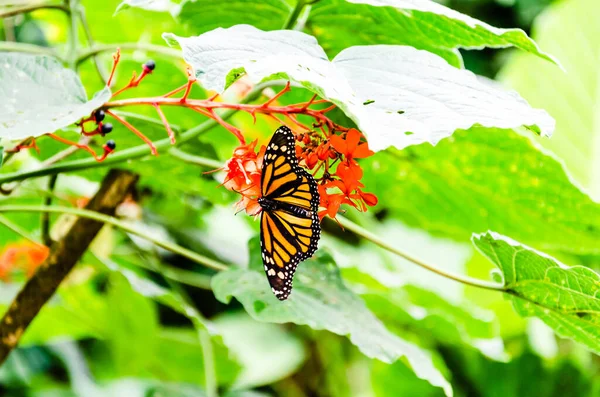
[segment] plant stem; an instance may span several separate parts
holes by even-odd
[[[192,271],[182,269],[175,267],[157,263],[149,265],[144,262],[135,263],[135,265],[158,273],[164,277],[174,281],[194,287],[207,290],[211,290],[211,276],[209,275],[202,274]]]
[[[25,230],[11,220],[5,216],[0,214],[0,224],[4,226],[10,230],[18,234],[36,244],[40,244],[39,241],[32,236]]]
[[[169,155],[170,155],[178,159],[188,163],[208,167],[213,169],[217,169],[223,167],[223,163],[215,160],[202,157],[190,154],[181,150],[177,148],[173,148],[169,150]]]
[[[141,237],[155,244],[160,247],[189,259],[195,262],[215,270],[226,270],[227,266],[224,264],[207,257],[198,254],[192,251],[173,243],[161,240],[157,238],[147,234],[143,231],[116,218],[93,211],[69,207],[55,206],[50,207],[33,205],[2,205],[0,208],[0,213],[7,212],[38,212],[61,213],[71,214],[76,216],[90,219],[114,226],[124,231]]]
[[[69,14],[70,21],[69,38],[69,52],[66,58],[68,59],[69,67],[74,70],[76,69],[77,63],[76,64],[77,59],[78,41],[79,40],[78,33],[78,15],[77,11],[78,5],[78,0],[66,0],[68,1],[70,13]]]
[[[484,289],[505,292],[505,288],[501,284],[473,278],[466,276],[452,273],[430,264],[428,264],[393,246],[385,242],[377,236],[346,218],[339,216],[336,218],[343,227],[372,242],[384,249],[397,255],[417,265],[441,276],[464,284]]]
[[[42,234],[42,240],[45,245],[49,246],[52,244],[52,240],[50,236],[50,214],[47,212],[43,212],[41,216],[41,220],[42,224],[41,226]],[[51,194],[46,197],[44,201],[45,206],[49,207],[52,203],[53,193],[58,178],[58,174],[51,176],[48,183],[48,190]]]
[[[40,177],[65,172],[71,172],[86,169],[97,168],[119,163],[138,158],[144,157],[150,154],[150,150],[146,143],[138,146],[114,153],[109,156],[102,162],[98,162],[92,158],[83,159],[63,162],[39,169],[0,174],[0,186],[5,183],[23,180],[35,177]],[[209,119],[201,124],[188,130],[180,135],[177,142],[177,146],[181,145],[186,142],[213,128],[217,123],[214,119]],[[270,81],[258,85],[245,97],[242,103],[246,103],[254,100],[259,97],[263,90],[268,87],[281,84],[279,81]],[[171,147],[171,142],[169,138],[165,138],[154,143],[157,150],[164,150]],[[220,114],[222,119],[226,120],[238,110],[234,109],[229,109]]]
[[[92,47],[95,45],[95,41],[91,32],[91,30],[86,17],[85,10],[83,6],[79,5],[77,12],[79,17],[89,46]],[[92,55],[92,59],[99,76],[103,84],[106,84],[107,78],[107,72],[99,61],[97,55]],[[75,62],[76,68],[79,64],[78,58]]]
[[[297,0],[297,2],[295,6],[284,25],[282,29],[292,29],[294,28],[296,24],[298,19],[303,11],[305,6],[307,4],[305,0]]]
[[[158,53],[166,56],[180,58],[182,57],[180,51],[164,46],[150,44],[136,43],[117,43],[115,44],[95,44],[89,49],[81,53],[77,59],[76,63],[79,64],[92,57],[103,52],[115,52],[117,48],[124,50],[140,50]]]
[[[43,55],[52,56],[57,58],[64,63],[64,59],[60,58],[52,48],[35,45],[31,44],[15,42],[4,41],[0,43],[0,51],[9,52],[20,52],[38,55]]]
[[[17,7],[12,7],[4,11],[0,12],[0,19],[9,17],[42,9],[56,9],[61,10],[67,14],[70,12],[68,7],[64,5],[51,3],[50,2],[46,3],[33,4]]]

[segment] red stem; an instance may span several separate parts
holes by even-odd
[[[271,103],[275,101],[287,92],[291,91],[290,90],[290,81],[287,81],[287,82],[284,88],[278,93],[263,104],[262,103],[261,107],[265,108],[269,106]]]
[[[109,78],[107,82],[107,86],[110,87],[118,64],[120,59],[120,50],[121,49],[117,48],[116,52],[113,56],[113,63],[111,71]]]
[[[105,149],[102,156],[98,156],[92,148],[87,145],[80,144],[76,142],[71,141],[53,134],[46,134],[51,138],[68,145],[73,146],[86,151],[92,155],[96,161],[101,162],[105,160],[108,155],[111,151]]]
[[[149,139],[132,125],[122,118],[116,114],[112,112],[107,109],[105,113],[109,115],[118,121],[130,130],[144,141],[150,148],[153,155],[157,156],[158,154],[157,150],[152,141]]]
[[[175,135],[168,122],[165,115],[164,114],[160,108],[158,104],[154,104],[154,106],[165,127],[170,138],[172,144],[174,145],[176,142]]]
[[[168,93],[163,95],[164,98],[167,98],[174,95],[179,92],[183,90],[187,87],[188,84],[186,83],[187,84],[183,85],[176,89],[171,91]]]
[[[324,123],[331,130],[348,131],[348,128],[340,126],[332,122],[324,113],[332,109],[335,105],[323,110],[317,110],[299,107],[297,105],[279,106],[271,106],[266,103],[261,105],[251,104],[236,104],[206,100],[190,99],[186,99],[185,105],[190,108],[204,108],[209,112],[213,109],[223,108],[226,109],[234,109],[250,113],[251,115],[255,113],[268,114],[272,113],[285,115],[288,114],[304,114],[312,117],[318,122]],[[157,104],[163,106],[181,106],[181,99],[175,98],[153,97],[149,98],[134,98],[109,102],[104,105],[105,109],[135,105],[152,105]]]

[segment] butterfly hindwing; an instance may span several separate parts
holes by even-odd
[[[316,182],[310,174],[298,165],[293,134],[287,127],[281,127],[276,131],[267,148],[263,162],[261,185],[262,197],[276,203],[276,209],[263,208],[261,219],[261,246],[264,268],[273,291],[278,299],[285,300],[291,291],[293,275],[299,262],[311,257],[316,250],[320,234],[320,225],[318,215],[319,196]]]

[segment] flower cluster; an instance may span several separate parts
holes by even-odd
[[[326,139],[320,139],[321,135],[314,133],[310,134],[303,134],[297,137],[300,144],[296,146],[296,152],[301,164],[316,172],[324,168],[322,175],[319,179],[320,206],[319,217],[329,216],[334,219],[342,204],[348,204],[363,212],[367,210],[367,206],[373,206],[377,204],[377,198],[374,194],[363,192],[364,185],[361,181],[363,172],[356,159],[365,158],[375,154],[369,149],[367,141],[361,142],[362,134],[357,130],[352,128],[340,134],[332,134]]]
[[[303,133],[296,134],[296,153],[300,165],[311,170],[318,184],[320,198],[319,215],[320,219],[326,216],[335,218],[342,204],[347,204],[361,211],[366,211],[369,206],[377,205],[377,198],[374,194],[363,191],[364,185],[361,181],[363,175],[363,171],[356,159],[367,158],[375,153],[368,148],[368,143],[362,140],[362,134],[357,130],[352,128],[337,134],[333,133],[328,135],[322,131],[309,130]],[[226,175],[224,186],[229,189],[243,195],[237,205],[237,210],[244,210],[250,215],[257,215],[261,209],[257,201],[261,193],[260,187],[262,160],[266,149],[264,145],[256,152],[257,140],[247,145],[242,145],[235,149],[232,158],[228,160],[224,168]]]

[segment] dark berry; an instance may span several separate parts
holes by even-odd
[[[108,149],[113,150],[116,148],[116,144],[114,140],[108,140],[105,145]]]
[[[103,110],[99,110],[94,113],[95,120],[98,124],[99,123],[104,120],[105,116],[105,112]]]
[[[154,60],[148,60],[143,66],[150,71],[153,71],[155,69],[156,65]]]
[[[110,123],[105,123],[103,124],[102,125],[100,131],[102,135],[110,133],[113,129],[113,125]]]

